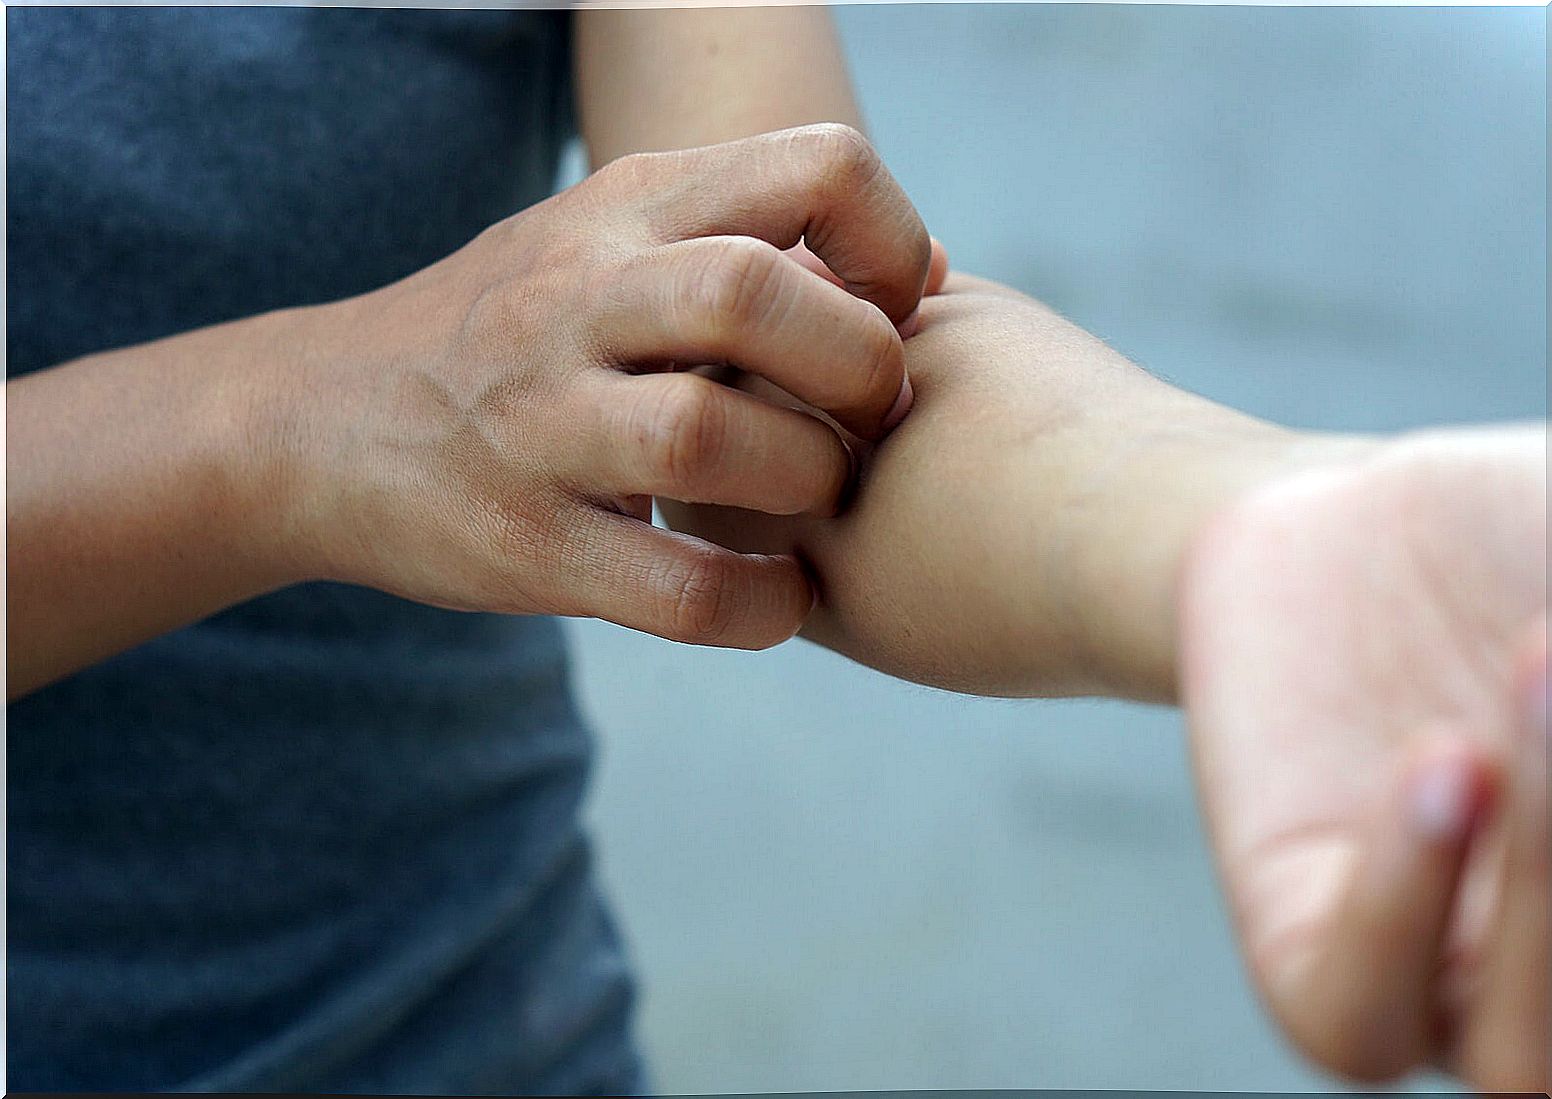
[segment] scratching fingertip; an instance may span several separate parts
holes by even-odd
[[[882,427],[885,433],[889,432],[901,422],[909,412],[914,402],[914,391],[908,375],[902,379],[901,387],[889,412],[884,419]]]
[[[932,294],[940,291],[946,278],[949,266],[949,262],[945,248],[937,237],[931,237],[931,256],[927,286],[927,293]]]

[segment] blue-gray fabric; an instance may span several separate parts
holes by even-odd
[[[621,945],[595,889],[577,817],[591,748],[570,696],[561,636],[554,621],[441,612],[347,585],[305,585],[242,605],[50,686],[8,707],[8,1073],[11,1088],[583,1093],[632,1091],[642,1083],[628,1033],[632,990]],[[566,16],[547,12],[11,7],[7,16],[8,375],[271,308],[339,298],[389,282],[451,252],[492,221],[546,196],[570,127]]]

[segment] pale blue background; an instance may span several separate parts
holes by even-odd
[[[1327,1086],[1293,1060],[1262,1020],[1244,983],[1202,845],[1179,723],[1173,712],[1107,704],[976,701],[900,685],[800,642],[760,655],[693,651],[599,624],[575,624],[581,693],[603,736],[602,772],[591,806],[605,870],[646,984],[642,1035],[665,1091],[1014,1087],[1293,1089]],[[1229,403],[1293,424],[1367,428],[1546,415],[1545,11],[961,6],[848,7],[838,14],[876,142],[958,264],[1037,294],[1157,372]]]

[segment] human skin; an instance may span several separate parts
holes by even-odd
[[[701,146],[810,123],[834,122],[866,130],[847,75],[844,57],[827,10],[823,6],[779,7],[593,9],[576,12],[574,68],[582,129],[593,168],[625,154]]]
[[[273,404],[268,385],[296,386],[294,359],[358,353],[370,344],[349,326],[374,323],[368,308],[283,311],[78,361],[7,385],[9,631],[6,657],[9,698],[253,595],[297,581],[342,574],[410,595],[421,591],[384,568],[355,568],[351,548],[382,557],[384,549],[330,519],[317,534],[275,498],[291,492],[293,450],[308,442],[301,423]],[[819,8],[577,12],[574,65],[582,132],[594,167],[639,152],[681,150],[810,123],[861,124],[829,15]],[[681,608],[635,606],[622,615],[601,605],[620,578],[594,574],[590,591],[555,591],[535,604],[580,608],[685,639],[754,646],[779,639],[810,601],[791,562],[732,561],[709,546],[658,542],[679,564],[653,573],[684,596]],[[880,234],[860,260],[885,272],[864,274],[852,290],[897,312],[919,275],[924,238],[912,214],[893,228],[884,223],[902,207],[865,210],[853,241]],[[788,420],[777,478],[787,491],[832,493],[844,453],[805,422]],[[447,605],[529,608],[509,592],[492,601],[455,587],[424,594]],[[614,246],[599,238],[642,212],[644,195],[612,195],[619,217],[592,225],[600,252]],[[822,135],[842,161],[861,155],[869,169],[877,162],[848,129]],[[422,477],[405,501],[423,527],[443,514],[413,505],[440,490]],[[576,221],[524,214],[528,239],[543,237],[546,225],[571,233]],[[784,186],[759,163],[746,160],[737,169],[744,183]],[[784,355],[800,369],[827,370],[825,362]],[[844,185],[845,163],[816,167]],[[574,324],[574,304],[566,300],[558,327]],[[682,207],[696,204],[696,189],[679,186]],[[645,497],[631,493],[626,508],[641,515]],[[801,242],[787,254],[816,264]],[[699,186],[725,190],[729,182],[708,177]],[[378,495],[390,501],[407,486],[403,482]],[[590,205],[598,213],[612,200],[606,193]],[[627,526],[628,533],[658,541],[660,536]],[[509,265],[540,257],[510,255]],[[456,478],[440,484],[457,493]]]
[[[1329,1070],[1374,1080],[1432,1060],[1484,1090],[1547,1090],[1547,1009],[1548,960],[1544,622],[1524,628],[1526,608],[1545,604],[1545,431],[1450,433],[1387,441],[1291,433],[1168,389],[1047,311],[990,283],[978,287],[1016,302],[979,329],[968,315],[955,329],[906,341],[907,361],[933,396],[884,445],[900,456],[868,467],[856,512],[830,523],[772,523],[764,545],[800,551],[827,596],[804,632],[897,674],[963,689],[1019,694],[1095,693],[1180,702],[1187,707],[1207,817],[1252,973],[1273,1015],[1304,1052]],[[579,83],[619,81],[626,95],[600,94],[591,139],[596,163],[623,152],[707,141],[823,118],[860,125],[829,23],[817,8],[583,14]],[[1381,610],[1364,549],[1378,509],[1390,529],[1411,531],[1389,568],[1411,578],[1409,627],[1384,626],[1379,635],[1430,639],[1405,655],[1465,694],[1433,694],[1417,709],[1453,715],[1454,736],[1399,726],[1395,666],[1345,670],[1318,655],[1364,648],[1321,629],[1342,620],[1327,609]],[[1440,543],[1476,581],[1470,603],[1494,613],[1457,614],[1431,632],[1415,613],[1442,602],[1420,579]],[[708,95],[698,83],[657,77],[690,67],[727,87],[766,81],[762,95]],[[1287,522],[1308,538],[1335,527],[1349,536],[1290,559]],[[1318,593],[1293,614],[1277,600],[1298,572]],[[1295,930],[1275,917],[1306,892],[1321,898]],[[737,515],[721,513],[722,533],[762,542]],[[929,291],[942,284],[944,256],[935,251]],[[1035,581],[1043,575],[1083,585],[1063,592]],[[646,120],[617,142],[610,122]],[[1451,907],[1471,911],[1450,921],[1451,946],[1439,932]],[[1297,764],[1298,781],[1259,782]],[[1343,845],[1368,856],[1357,864],[1333,854]],[[1345,691],[1313,686],[1334,671]]]
[[[809,581],[792,557],[741,554],[650,526],[649,497],[661,493],[785,512],[834,510],[851,465],[838,435],[814,417],[763,403],[679,370],[679,362],[728,361],[771,376],[865,437],[879,437],[905,413],[910,397],[896,323],[913,314],[928,273],[930,242],[917,214],[863,136],[846,126],[821,124],[695,150],[626,156],[564,193],[501,222],[443,261],[374,293],[326,305],[280,311],[54,367],[8,383],[9,697],[267,589],[317,578],[359,583],[434,605],[472,610],[597,616],[682,641],[761,648],[793,634],[813,604]],[[780,251],[802,240],[846,279],[847,290],[811,277]]]
[[[283,365],[303,336],[325,355],[337,351],[326,325],[294,327],[295,314],[278,314],[92,360],[106,371],[48,394],[7,386],[11,402],[11,627],[25,651],[8,653],[10,695],[298,575],[292,542],[307,525],[290,526],[264,506],[265,482],[230,455],[251,445],[274,458],[297,441],[295,422],[281,417],[281,438],[269,437],[276,421],[248,415],[264,401],[232,380]],[[1140,455],[1167,458],[1133,480],[1099,474],[1090,510],[1131,498],[1139,514],[1163,521],[1155,545],[1126,547],[1073,568],[1074,577],[1104,578],[1108,566],[1132,560],[1143,567],[1122,577],[1130,592],[1098,583],[1090,615],[1062,617],[1079,599],[1031,600],[1027,572],[1015,576],[1011,596],[982,581],[976,590],[989,594],[991,637],[951,615],[970,647],[931,645],[938,619],[923,605],[905,635],[882,647],[850,638],[821,615],[814,632],[830,628],[833,642],[885,666],[899,655],[902,674],[1006,693],[1111,693],[1153,698],[1174,697],[1170,652],[1174,606],[1145,579],[1168,572],[1201,516],[1264,474],[1356,454],[1365,444],[1302,438],[1184,401],[1182,429],[1153,446],[1122,441]],[[817,9],[578,13],[578,92],[593,165],[646,149],[671,150],[812,121],[860,122],[827,18]],[[1455,1061],[1477,1079],[1482,1065],[1503,1065],[1491,1042],[1522,1056],[1536,1019],[1511,993],[1488,997],[1495,1011],[1473,1011],[1476,1059]],[[1545,910],[1537,914],[1534,894],[1522,890],[1499,923],[1512,941],[1545,951]],[[1022,605],[1053,616],[1039,638],[1048,646],[1008,658],[999,641],[1026,644],[1009,609]],[[1242,437],[1241,467],[1212,463],[1197,445],[1220,429]],[[1202,477],[1179,510],[1145,491],[1194,466]],[[1069,376],[1082,382],[1084,342],[1048,317],[1049,330],[1067,343]],[[991,459],[969,468],[1003,486],[1011,503],[1027,485],[1001,474]],[[996,549],[985,528],[955,535],[990,562]],[[1217,817],[1230,822],[1241,809],[1209,788],[1206,793]],[[1297,999],[1320,1011],[1319,984],[1304,984]],[[287,463],[261,464],[279,485],[287,486]],[[1495,953],[1500,969],[1530,955],[1524,949]],[[442,516],[432,509],[414,517],[422,535]],[[1531,869],[1544,842],[1518,844]],[[614,502],[639,516],[644,501],[634,494]],[[982,659],[976,667],[953,667],[955,651]],[[38,492],[53,489],[52,510],[37,508]],[[1046,464],[1047,484],[1061,484],[1062,468]],[[1219,721],[1227,745],[1240,718]],[[958,435],[941,439],[945,454],[965,443]],[[1310,1052],[1336,1068],[1332,1055],[1316,1044]],[[931,484],[935,462],[922,463],[923,485]],[[986,361],[993,361],[997,341],[986,340]],[[812,266],[800,245],[789,254]],[[1107,618],[1130,628],[1108,631]],[[1014,527],[1012,545],[1029,532]],[[55,465],[39,472],[41,454]]]
[[[793,553],[813,570],[821,599],[803,634],[891,674],[950,689],[1000,695],[1100,695],[1184,704],[1205,808],[1247,961],[1269,1008],[1292,1040],[1321,1066],[1356,1079],[1383,1079],[1436,1062],[1481,1088],[1543,1090],[1547,1082],[1546,437],[1542,426],[1426,432],[1392,438],[1302,434],[1256,420],[1165,385],[1036,302],[998,285],[956,274],[922,305],[920,329],[905,345],[917,401],[907,422],[875,448],[853,440],[863,459],[856,500],[840,517],[769,517],[732,509],[664,505],[671,524],[749,551]],[[761,380],[727,379],[776,398]]]
[[[1425,431],[1389,441],[1364,460],[1273,479],[1230,504],[1195,541],[1179,588],[1182,688],[1206,815],[1247,957],[1270,1009],[1299,1047],[1348,1077],[1382,1081],[1422,1064],[1439,1064],[1483,1091],[1546,1091],[1549,1073],[1549,847],[1547,793],[1546,443],[1544,427]]]
[[[853,505],[836,522],[776,522],[730,510],[665,508],[673,524],[739,548],[799,554],[813,569],[822,597],[803,635],[896,676],[955,691],[1008,696],[1107,695],[1157,701],[1175,700],[1172,576],[1192,532],[1224,501],[1275,472],[1347,456],[1373,445],[1364,439],[1300,436],[1167,386],[1039,304],[997,284],[955,273],[942,293],[923,301],[919,332],[906,344],[918,409],[881,447],[848,439],[864,461]],[[747,376],[738,384],[771,400],[801,403]]]
[[[883,447],[898,456],[868,465],[856,510],[833,522],[771,521],[762,542],[748,515],[720,514],[724,535],[802,553],[826,596],[804,632],[897,674],[963,689],[1019,694],[1095,693],[1180,702],[1187,707],[1205,808],[1251,970],[1274,1016],[1303,1051],[1329,1070],[1375,1080],[1431,1060],[1485,1090],[1547,1090],[1548,1011],[1547,974],[1546,622],[1523,626],[1526,609],[1545,605],[1545,431],[1436,433],[1397,441],[1292,433],[1168,389],[1051,313],[998,286],[960,282],[1008,300],[997,317],[940,317],[941,302],[925,303],[929,318],[959,323],[906,341],[907,361],[930,396]],[[619,81],[627,95],[600,94],[591,138],[596,164],[619,153],[727,138],[822,117],[860,126],[829,23],[816,8],[583,14],[579,83]],[[1388,651],[1352,638],[1365,613],[1387,615],[1379,636],[1414,639],[1390,661],[1349,668],[1320,654]],[[763,95],[708,95],[698,83],[657,78],[687,68],[728,87],[766,81]],[[1380,574],[1365,567],[1378,513],[1394,554]],[[1446,599],[1427,582],[1448,561],[1473,580]],[[1320,898],[1294,927],[1276,917],[1307,893]],[[1396,722],[1400,712],[1450,715],[1442,728]],[[1313,595],[1288,607],[1289,581],[1300,576]],[[616,141],[608,125],[630,118],[647,120]],[[929,291],[943,282],[944,255],[935,251]],[[1450,618],[1418,617],[1432,606],[1451,606]],[[1417,683],[1453,685],[1418,698]],[[1080,584],[1063,594],[1038,578]],[[1428,672],[1398,677],[1408,662]],[[1410,609],[1405,628],[1388,617]]]

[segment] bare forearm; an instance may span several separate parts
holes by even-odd
[[[814,122],[839,122],[861,128],[861,120],[829,13],[821,7],[733,8],[712,9],[594,10],[577,13],[575,64],[582,129],[594,168],[628,153],[693,147]]]
[[[281,510],[273,506],[283,488],[259,441],[253,394],[270,358],[283,353],[284,316],[275,314],[71,362],[7,384],[8,697],[13,698],[123,649],[284,583],[292,577]]]
[[[930,344],[909,359],[912,372],[933,371],[927,399],[942,387],[942,437],[934,451],[958,444],[985,456],[985,477],[945,485],[967,530],[956,536],[975,547],[958,570],[980,590],[1004,594],[967,602],[965,626],[985,622],[987,693],[1106,696],[1172,703],[1178,697],[1176,595],[1181,564],[1212,518],[1258,484],[1313,466],[1349,460],[1374,446],[1367,438],[1305,434],[1257,419],[1168,385],[1037,303],[1017,297],[995,325],[976,325],[939,360]]]
[[[1265,479],[1316,461],[1336,460],[1362,442],[1306,437],[1223,408],[1161,382],[1038,303],[987,282],[952,276],[946,293],[923,300],[921,331],[904,345],[917,399],[911,415],[863,463],[860,486],[850,511],[834,520],[772,518],[727,510],[666,506],[670,521],[745,550],[798,551],[817,574],[821,600],[804,635],[891,674],[948,689],[990,695],[1107,695],[1167,702],[1176,696],[1174,588],[1180,564],[1194,537],[1220,508]]]
[[[858,544],[891,541],[883,527],[918,519],[911,537],[931,541],[929,586],[942,585],[934,598],[896,588],[902,601],[922,603],[907,629],[922,637],[948,625],[954,643],[929,654],[918,678],[979,693],[1052,696],[1097,695],[1167,702],[1175,698],[1174,580],[1189,545],[1213,514],[1257,482],[1297,463],[1322,444],[1170,387],[1049,314],[1030,325],[1036,341],[1005,348],[1006,366],[968,358],[929,363],[920,354],[910,359],[921,405],[869,468],[857,505]],[[851,558],[852,542],[819,535],[806,542],[833,605],[816,617],[811,635],[827,643],[853,634],[882,591],[856,601],[850,589],[874,587],[870,556]],[[987,389],[963,377],[991,367]],[[913,551],[898,544],[887,551],[892,560],[907,561]]]
[[[944,446],[956,435],[988,458],[988,479],[952,487],[972,543],[987,543],[971,568],[981,589],[1009,593],[994,601],[971,601],[970,612],[1004,627],[995,632],[986,689],[993,694],[1101,695],[1170,703],[1178,698],[1176,592],[1182,562],[1213,517],[1249,490],[1276,477],[1321,464],[1348,460],[1374,446],[1364,438],[1304,434],[1262,421],[1166,384],[1035,302],[1016,297],[994,325],[971,325],[969,338],[929,365],[930,344],[910,360],[911,370],[932,369],[944,390]]]
[[[1082,677],[1069,685],[1053,677],[1043,650],[1027,648],[1028,683],[1035,693],[1083,693],[1161,702],[1178,700],[1177,587],[1183,562],[1212,519],[1257,484],[1315,465],[1344,460],[1370,446],[1367,440],[1294,432],[1178,391],[1139,371],[1110,395],[1112,402],[1071,429],[1032,443],[1018,458],[1022,492],[1009,503],[1041,526],[1032,548],[1048,557],[1048,573],[1063,577],[1063,590],[1039,590],[1035,621],[1048,620],[1069,648]]]

